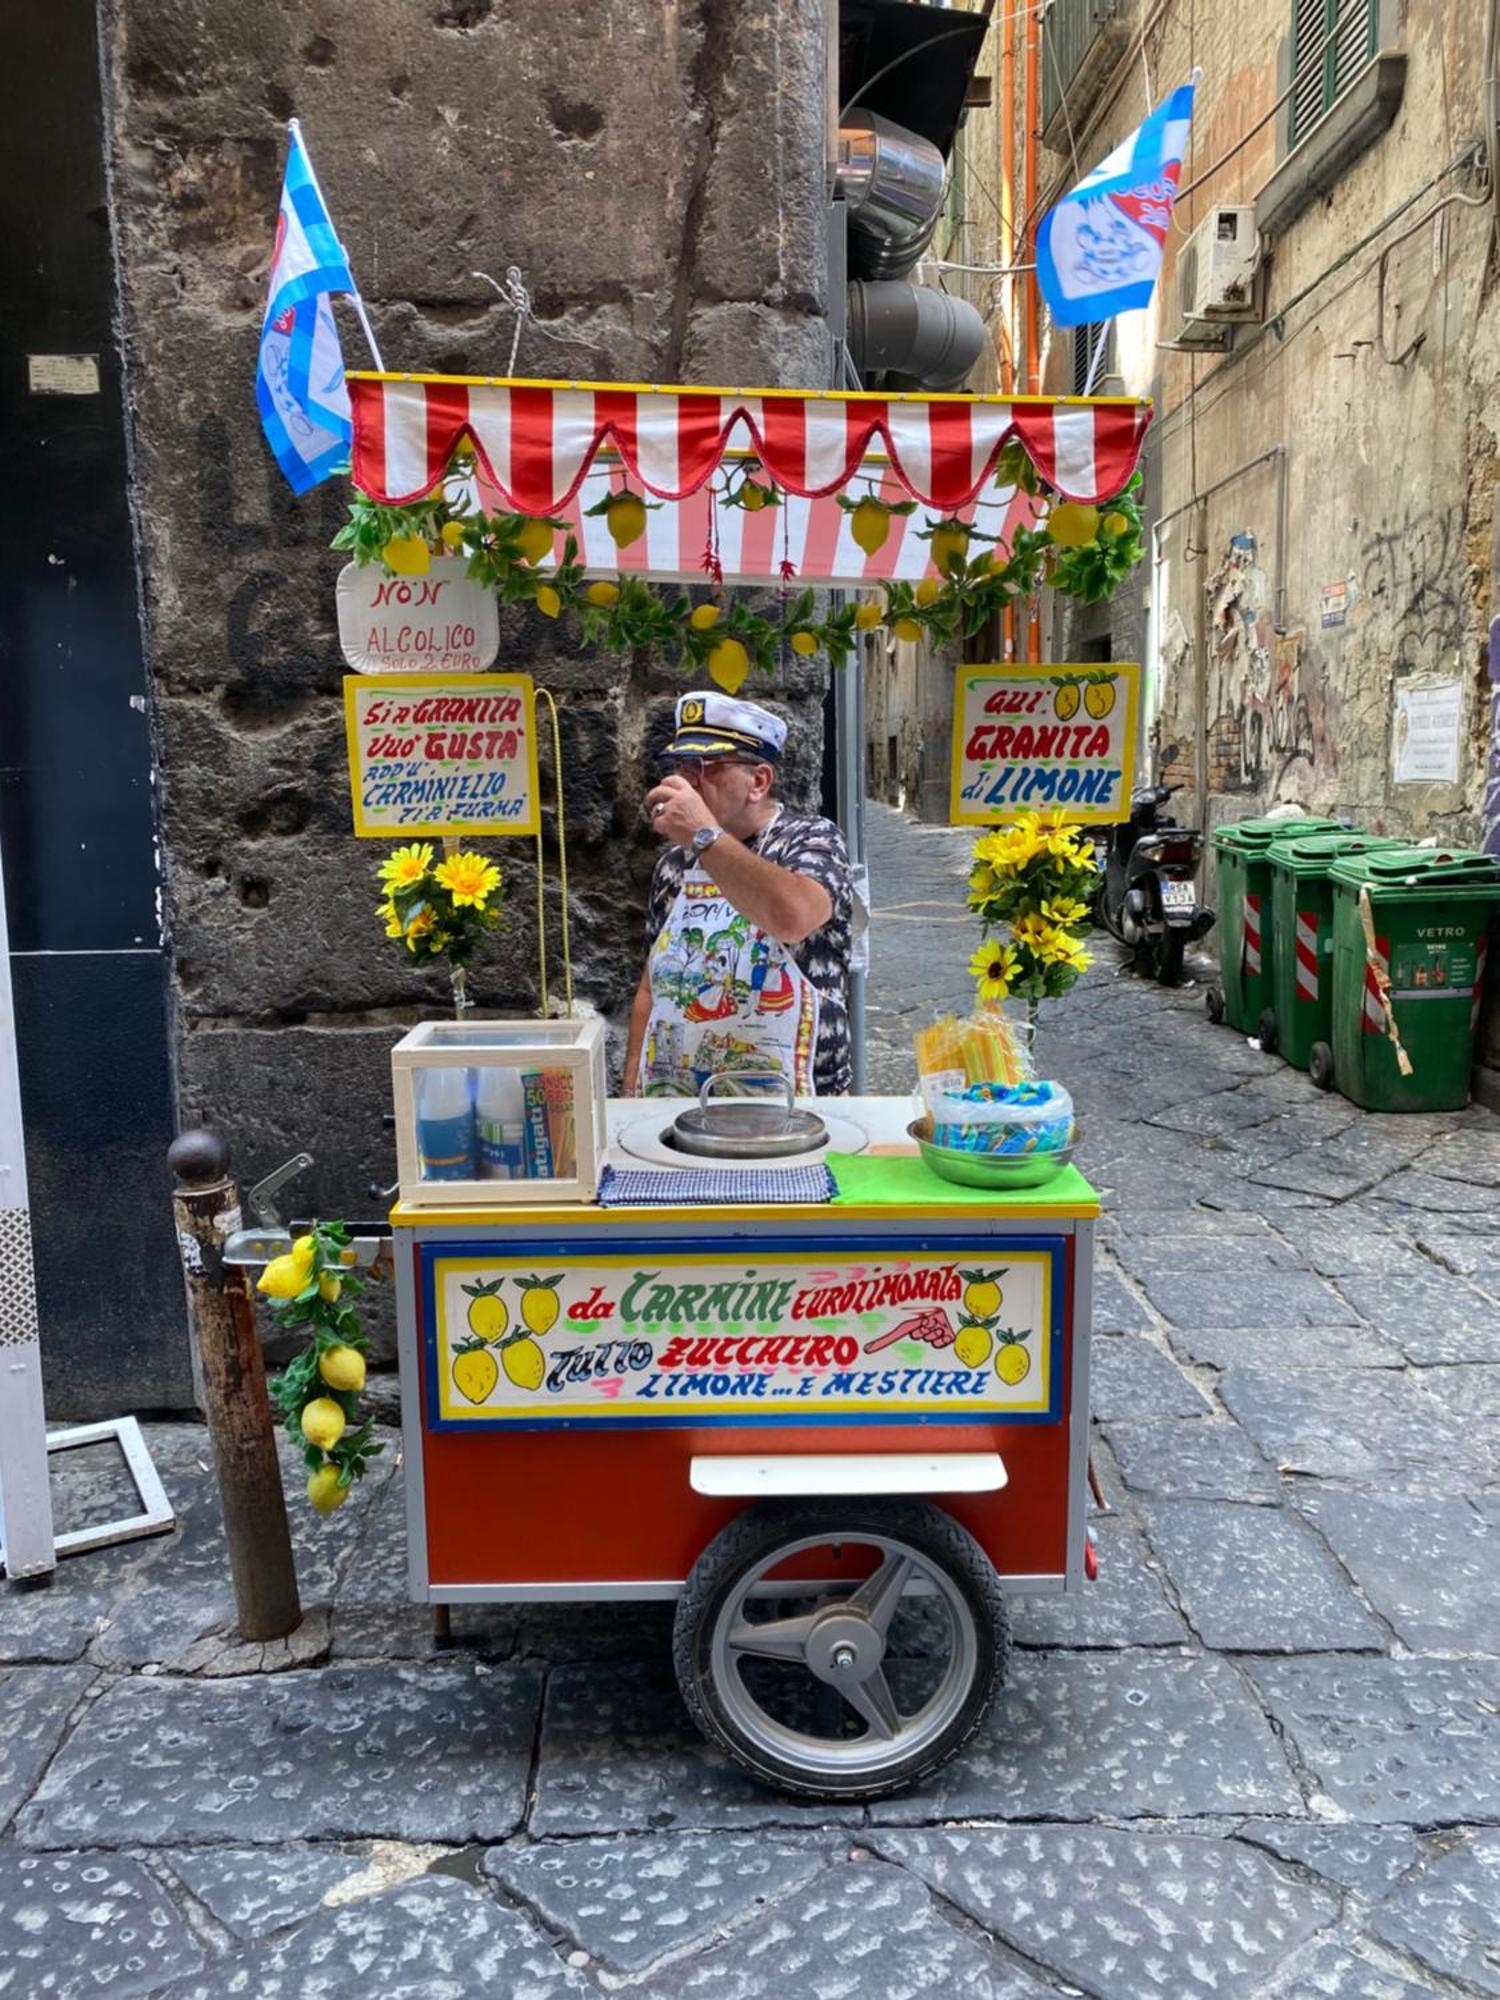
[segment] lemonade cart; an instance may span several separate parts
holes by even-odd
[[[1069,1161],[1041,1184],[961,1185],[931,1171],[902,1098],[802,1099],[781,1122],[807,1138],[794,1152],[772,1144],[711,1165],[681,1144],[681,1105],[607,1096],[603,1025],[594,1019],[466,1020],[423,1023],[392,1057],[400,1199],[393,1211],[411,1595],[437,1608],[479,1602],[675,1600],[674,1656],[684,1701],[707,1734],[766,1783],[810,1797],[866,1799],[911,1785],[977,1729],[1005,1667],[1011,1593],[1079,1591],[1093,1559],[1086,1530],[1090,1278],[1097,1196]],[[808,584],[880,589],[896,635],[959,636],[1047,580],[1095,596],[1140,545],[1135,507],[1089,519],[1131,480],[1149,412],[1134,402],[644,388],[353,376],[354,476],[364,503],[344,545],[398,572],[465,554],[469,579],[620,648],[668,643],[729,692],[781,647],[846,665],[867,628],[851,603],[820,616]],[[349,697],[358,832],[538,832],[532,709],[478,716],[494,674],[454,683],[462,750],[417,728],[419,709],[373,689]],[[725,584],[782,584],[780,620],[722,602]],[[709,583],[716,609],[641,596],[645,577]],[[490,1135],[483,1146],[434,1136],[472,1112]],[[451,828],[433,812],[472,800],[492,817]]]

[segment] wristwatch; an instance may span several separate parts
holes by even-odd
[[[717,841],[723,829],[716,825],[696,828],[691,836],[691,846],[694,857],[700,857]]]

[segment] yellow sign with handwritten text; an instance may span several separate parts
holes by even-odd
[[[355,833],[365,838],[536,834],[540,823],[533,684],[529,676],[490,672],[468,675],[351,675],[344,680],[346,729]]]

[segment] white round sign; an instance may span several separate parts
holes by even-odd
[[[392,577],[377,565],[347,564],[338,575],[336,597],[340,645],[346,660],[358,673],[473,673],[492,665],[499,651],[498,606],[494,594],[467,579],[463,558],[433,559],[427,576],[416,578]]]

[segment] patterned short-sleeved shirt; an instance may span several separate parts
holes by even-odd
[[[814,1065],[814,1084],[817,1095],[848,1094],[853,1076],[847,997],[851,951],[852,891],[846,842],[839,827],[825,818],[792,814],[783,808],[775,820],[745,844],[762,859],[819,883],[829,894],[833,908],[827,922],[790,951],[794,963],[819,994],[819,1029]],[[645,929],[645,951],[649,956],[680,890],[688,862],[682,849],[669,845],[658,857],[650,888]],[[712,873],[712,848],[704,858],[707,871]]]

